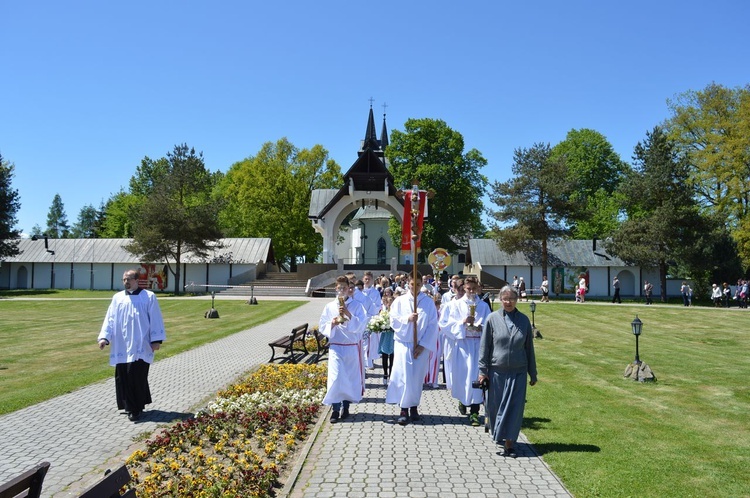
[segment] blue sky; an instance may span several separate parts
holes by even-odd
[[[495,182],[510,178],[513,150],[540,142],[556,144],[572,129],[591,128],[605,135],[623,159],[630,161],[633,148],[655,126],[670,116],[666,101],[687,90],[700,90],[713,82],[732,88],[750,84],[749,2],[742,0],[678,0],[489,2],[423,1],[292,1],[282,2],[220,1],[22,1],[0,0],[0,154],[16,166],[13,184],[22,198],[17,227],[27,232],[37,223],[43,228],[55,193],[60,193],[71,226],[85,204],[98,205],[127,184],[143,157],[160,158],[183,142],[203,152],[208,169],[225,171],[234,163],[257,153],[263,143],[286,137],[300,149],[322,144],[345,172],[356,159],[372,96],[378,132],[385,102],[389,130],[402,129],[407,118],[440,118],[465,138],[466,149],[477,148],[489,162],[483,173]]]

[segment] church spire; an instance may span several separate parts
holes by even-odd
[[[385,110],[388,104],[383,103],[383,107],[384,111],[383,116],[383,122],[380,141],[380,146],[381,150],[385,150],[389,143],[387,130],[386,123],[386,114]]]
[[[369,149],[374,151],[378,149],[379,145],[376,134],[373,111],[372,106],[373,99],[370,97],[370,107],[368,120],[367,127],[362,147],[362,151]]]

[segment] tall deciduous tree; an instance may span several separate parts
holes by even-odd
[[[221,213],[221,225],[229,237],[270,237],[273,242],[275,255],[279,263],[287,263],[294,269],[298,259],[315,260],[322,250],[322,239],[314,230],[307,217],[313,189],[340,187],[342,179],[340,168],[334,161],[328,158],[328,151],[319,145],[306,149],[299,150],[284,137],[274,143],[266,142],[256,155],[234,164],[218,184],[216,196],[224,199],[226,203]]]
[[[16,218],[17,213],[20,208],[20,197],[17,190],[12,187],[12,181],[14,174],[14,165],[5,161],[0,154],[0,261],[5,257],[19,255],[18,242],[20,235],[20,230],[15,227],[17,221]]]
[[[63,202],[59,194],[55,194],[47,216],[46,233],[50,238],[66,238],[69,233],[69,225]]]
[[[424,118],[406,120],[403,132],[395,129],[390,136],[390,142],[386,150],[396,187],[410,188],[414,179],[418,180],[420,188],[434,191],[435,195],[429,202],[429,216],[425,223],[421,242],[423,254],[439,246],[453,252],[460,246],[467,246],[470,238],[484,233],[485,229],[482,222],[483,205],[482,198],[489,181],[480,171],[488,162],[477,149],[465,150],[464,137],[441,120]],[[389,231],[395,245],[400,246],[400,228],[393,219]]]
[[[659,268],[662,301],[666,300],[666,278],[669,264],[678,261],[685,249],[692,246],[697,237],[696,228],[701,222],[697,206],[692,197],[692,192],[687,182],[688,171],[686,162],[679,159],[676,149],[661,127],[656,127],[646,135],[646,139],[635,146],[633,159],[634,167],[620,187],[624,209],[628,217],[605,244],[609,252],[630,263],[645,267]]]
[[[567,172],[564,156],[553,156],[549,144],[538,143],[527,149],[515,149],[512,169],[513,177],[505,182],[493,182],[490,199],[498,208],[489,212],[496,222],[493,226],[492,233],[500,248],[507,252],[521,251],[541,254],[542,273],[547,275],[548,259],[547,243],[551,240],[569,235],[570,231],[565,222],[565,215],[569,210],[569,198],[574,189]]]
[[[166,262],[169,270],[175,276],[174,292],[180,294],[181,261],[185,252],[191,252],[197,256],[207,257],[209,251],[222,236],[218,226],[219,205],[210,198],[213,189],[212,176],[205,166],[202,153],[197,153],[183,143],[167,154],[165,173],[154,179],[148,195],[141,199],[141,204],[134,212],[133,240],[126,249],[150,262]]]
[[[702,207],[724,219],[737,242],[745,267],[750,266],[750,85],[732,89],[713,83],[700,91],[688,91],[667,102],[673,115],[664,123],[671,139],[675,141],[678,151],[688,160],[691,181]]]
[[[604,135],[592,129],[574,129],[568,132],[566,139],[552,148],[552,157],[564,157],[570,181],[575,185],[574,190],[571,194],[571,211],[567,217],[574,238],[583,239],[604,238],[619,225],[618,218],[619,202],[616,198],[616,190],[628,168],[627,164],[622,161]]]
[[[121,190],[116,193],[111,195],[100,210],[97,233],[100,238],[132,238],[135,224],[132,219],[136,215],[136,211],[140,204],[140,198]]]

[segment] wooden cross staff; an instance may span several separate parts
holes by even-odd
[[[422,194],[419,189],[418,182],[413,179],[411,193],[410,219],[411,217],[411,244],[413,267],[412,273],[414,302],[414,313],[418,313],[418,297],[420,289],[418,280],[417,261],[417,244],[421,236],[419,224],[420,200],[420,195],[426,195],[428,199],[433,197],[434,192],[428,191]],[[416,350],[418,343],[418,328],[416,319],[413,324],[413,345],[415,358],[417,357]],[[402,193],[399,197],[403,197]]]

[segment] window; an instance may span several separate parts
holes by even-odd
[[[377,264],[381,265],[386,263],[386,242],[383,237],[380,237],[377,243]]]

